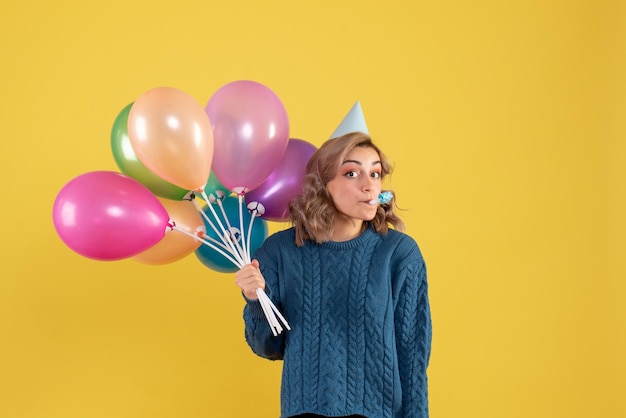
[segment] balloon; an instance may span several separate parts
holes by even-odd
[[[286,110],[274,92],[262,84],[253,81],[239,80],[225,85],[215,92],[206,105],[205,110],[212,124],[215,143],[215,152],[213,162],[213,170],[224,186],[236,193],[241,194],[253,189],[263,182],[279,162],[286,148],[289,137],[289,124]]]
[[[133,103],[131,103],[124,108],[118,115],[114,122],[111,134],[111,146],[114,158],[120,170],[125,174],[137,180],[147,187],[155,194],[164,198],[175,200],[181,200],[190,192],[164,180],[149,170],[139,159],[134,151],[128,135],[128,130],[127,126],[129,113]]]
[[[201,245],[201,241],[177,230],[173,230],[165,235],[165,237],[155,245],[134,257],[134,260],[146,264],[158,265],[172,263],[181,259],[190,254]],[[168,212],[171,222],[174,223],[176,228],[182,229],[192,234],[199,232],[204,233],[204,222],[200,213],[192,201],[188,200],[177,201],[161,198],[159,200]]]
[[[205,184],[210,175],[214,144],[211,123],[203,108],[194,98],[179,90],[168,87],[159,87],[148,91],[139,97],[131,107],[128,119],[128,135],[133,148],[139,159],[150,170],[163,179],[187,190],[203,190]]]
[[[56,231],[64,243],[71,249],[79,254],[92,259],[109,261],[131,257],[153,246],[164,237],[169,220],[167,211],[154,195],[141,183],[121,173],[106,171],[96,171],[83,174],[71,180],[58,193],[53,206],[53,220]]]
[[[317,148],[313,145],[303,140],[297,139],[290,139],[282,159],[265,181],[261,185],[245,194],[246,202],[259,202],[265,207],[265,212],[261,217],[266,220],[280,222],[289,220],[289,211],[288,206],[290,201],[300,193],[306,172],[306,164]]]
[[[238,197],[226,196],[222,202],[226,215],[233,230],[234,235],[238,237],[239,244],[243,247],[247,244],[249,223],[251,219],[251,214],[244,206],[243,211],[243,229],[246,243],[241,242],[240,231],[242,230],[239,220],[239,201]],[[198,259],[207,267],[218,272],[229,273],[237,271],[239,268],[221,254],[207,245],[203,244],[194,252]],[[255,218],[251,232],[250,245],[251,253],[258,249],[266,238],[268,233],[267,222],[260,218]],[[220,238],[205,220],[206,236],[221,242]],[[203,209],[219,231],[221,237],[221,230],[208,206],[205,206]],[[217,204],[213,204],[216,212],[221,215],[221,211]],[[220,215],[220,219],[226,230],[228,228],[223,219]]]
[[[213,172],[211,174],[205,186],[205,191],[209,196],[213,193],[218,192],[218,191],[223,193],[223,195],[230,195],[230,190],[223,185],[222,185]]]

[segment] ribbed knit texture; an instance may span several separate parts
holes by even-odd
[[[429,362],[432,330],[424,259],[415,241],[407,235],[393,230],[382,236],[369,227],[364,233],[350,241],[319,244],[308,242],[302,247],[295,246],[293,229],[279,232],[269,237],[255,254],[266,281],[266,292],[290,324],[292,330],[273,337],[258,301],[248,301],[244,310],[247,342],[256,354],[273,360],[284,359],[281,395],[281,417],[307,413],[331,416],[358,414],[371,418],[428,418],[427,366]]]

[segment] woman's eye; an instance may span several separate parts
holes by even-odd
[[[344,175],[347,177],[352,178],[357,177],[358,173],[355,171],[353,170],[348,172]]]
[[[371,172],[371,177],[376,179],[381,178],[381,173],[379,172],[373,172],[372,174]]]

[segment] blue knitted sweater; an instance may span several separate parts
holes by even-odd
[[[290,324],[292,330],[273,336],[258,301],[248,301],[244,309],[246,341],[257,355],[273,360],[284,359],[281,393],[281,417],[307,413],[314,413],[331,417],[358,414],[371,418],[428,418],[427,368],[430,355],[432,329],[428,296],[425,264],[418,246],[411,237],[392,229],[383,236],[370,227],[352,241],[317,244],[307,240],[302,248],[295,245],[295,233],[293,228],[271,235],[254,254],[266,281],[266,292]]]

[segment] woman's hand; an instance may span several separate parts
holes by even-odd
[[[256,292],[257,289],[265,290],[265,281],[259,269],[259,264],[257,260],[252,260],[251,264],[246,265],[236,272],[235,277],[235,283],[242,291],[245,297],[250,300],[257,300],[258,298]]]

